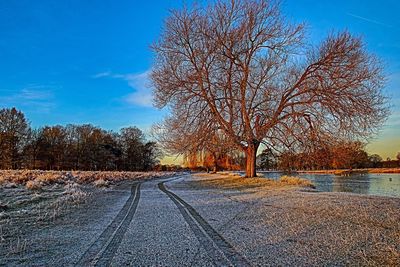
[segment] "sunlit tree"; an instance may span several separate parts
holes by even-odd
[[[218,0],[206,7],[196,6],[191,9],[172,11],[164,26],[160,39],[153,46],[155,61],[151,77],[154,85],[156,104],[160,107],[169,106],[176,121],[194,128],[199,124],[207,124],[205,131],[220,128],[231,143],[246,154],[246,175],[253,178],[256,174],[256,155],[261,142],[272,148],[295,151],[297,146],[302,146],[306,143],[328,140],[327,136],[346,139],[368,138],[381,125],[388,114],[382,94],[383,80],[381,65],[375,57],[367,52],[362,39],[345,32],[330,34],[318,45],[310,45],[307,41],[303,24],[292,24],[281,15],[277,0],[236,0],[228,1]]]
[[[200,160],[205,167],[213,169],[215,173],[218,168],[218,162],[224,158],[229,157],[230,153],[234,152],[235,147],[223,131],[216,126],[211,117],[206,118],[202,117],[195,118],[195,121],[185,121],[180,119],[184,117],[186,112],[183,110],[176,110],[176,112],[185,112],[182,114],[168,117],[161,123],[153,126],[153,135],[161,145],[164,151],[171,154],[183,155],[187,158],[189,165],[197,165],[198,158],[201,157]],[[195,168],[199,166],[191,166]]]

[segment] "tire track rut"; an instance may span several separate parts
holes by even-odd
[[[203,246],[209,256],[216,266],[250,266],[246,259],[234,249],[234,247],[223,238],[195,209],[174,193],[166,189],[164,184],[166,181],[158,183],[159,189],[167,195],[174,203],[202,246]]]
[[[76,266],[108,266],[113,258],[132,219],[136,211],[140,197],[140,190],[141,182],[132,185],[131,194],[122,208],[114,219],[103,232],[92,244],[81,257]]]

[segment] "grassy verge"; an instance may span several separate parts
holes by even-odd
[[[93,184],[99,186],[105,186],[112,183],[124,180],[143,180],[173,175],[173,172],[128,172],[106,171],[52,171],[30,170],[0,170],[0,187],[11,187],[19,185],[26,186],[28,189],[37,190],[44,186],[55,184],[66,184],[72,182],[80,184]]]
[[[314,188],[314,185],[308,180],[296,177],[287,176],[283,176],[277,181],[271,179],[263,178],[245,178],[238,175],[220,173],[218,174],[196,174],[200,179],[192,181],[196,187],[205,188],[217,188],[231,190],[235,189],[240,190],[262,187],[277,188],[281,188],[290,186],[301,187],[309,187]]]

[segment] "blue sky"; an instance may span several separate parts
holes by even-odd
[[[145,130],[149,129],[153,123],[162,119],[166,112],[157,110],[151,106],[151,91],[148,87],[147,75],[152,64],[152,55],[149,45],[157,39],[169,10],[192,2],[180,0],[146,1],[73,0],[69,1],[31,0],[19,0],[17,1],[0,1],[0,108],[15,106],[23,111],[34,126],[74,123],[90,123],[108,129],[117,130],[124,126],[135,125]],[[398,14],[400,3],[394,0],[378,1],[329,1],[283,0],[282,11],[291,21],[306,22],[310,39],[316,43],[333,30],[347,29],[353,33],[363,36],[369,50],[377,55],[384,61],[388,80],[385,92],[389,96],[392,107],[392,114],[382,131],[368,147],[370,153],[380,153],[384,158],[393,157],[400,148],[400,20]]]

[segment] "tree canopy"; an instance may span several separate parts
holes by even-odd
[[[218,0],[205,7],[199,6],[172,11],[166,22],[160,38],[153,46],[155,61],[151,77],[155,88],[155,99],[159,107],[169,106],[173,112],[165,121],[164,132],[171,132],[172,125],[179,124],[188,143],[196,136],[220,129],[231,144],[245,153],[247,158],[246,175],[252,178],[256,173],[256,155],[259,145],[263,143],[268,147],[276,149],[282,148],[290,150],[328,140],[365,138],[373,134],[386,118],[388,112],[382,92],[384,81],[381,64],[375,56],[367,52],[362,39],[347,32],[330,33],[319,45],[311,44],[307,38],[304,25],[289,22],[280,12],[279,2],[271,0],[236,0],[228,1]]]

